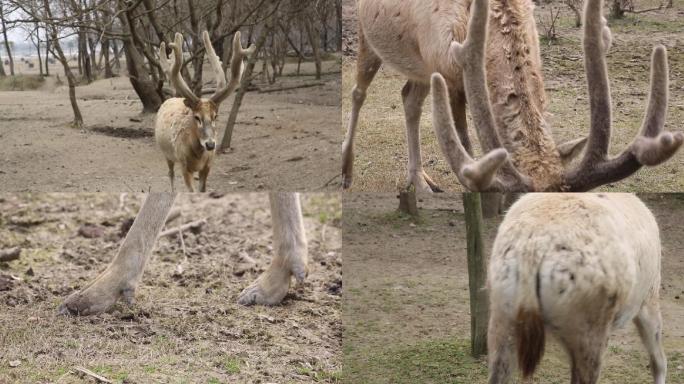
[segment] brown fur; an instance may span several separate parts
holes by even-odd
[[[518,363],[524,379],[531,376],[534,372],[544,354],[545,336],[544,322],[538,310],[528,310],[520,307],[517,315],[516,322],[516,338],[518,358]]]

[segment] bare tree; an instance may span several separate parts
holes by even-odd
[[[15,75],[14,66],[14,62],[10,45],[10,41],[8,39],[7,31],[8,29],[6,23],[6,17],[9,12],[5,13],[6,9],[3,0],[0,0],[0,25],[2,29],[5,51],[7,54],[9,62],[10,75],[13,76]]]
[[[51,46],[53,50],[53,55],[55,55],[62,65],[68,82],[70,101],[74,115],[73,126],[77,128],[83,128],[83,119],[77,103],[75,90],[76,84],[76,80],[69,65],[68,60],[63,51],[59,39],[59,34],[57,26],[48,23],[48,28],[50,32]],[[47,20],[53,19],[52,13],[49,0],[43,0],[45,15]]]

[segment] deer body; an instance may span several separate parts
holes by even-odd
[[[610,32],[602,18],[600,6],[587,7],[584,48],[592,117],[592,125],[588,137],[557,145],[552,138],[545,117],[546,96],[544,90],[537,32],[533,15],[534,6],[531,0],[359,0],[359,49],[357,63],[356,83],[352,92],[352,105],[346,137],[343,146],[342,187],[351,186],[353,170],[353,145],[360,112],[368,88],[381,64],[385,63],[405,76],[407,82],[402,92],[405,114],[409,157],[408,164],[408,179],[418,190],[430,192],[439,190],[423,170],[421,163],[419,123],[423,103],[432,85],[433,97],[433,124],[441,149],[455,174],[467,189],[481,191],[582,191],[629,176],[643,165],[656,165],[668,159],[683,144],[684,135],[662,131],[667,103],[667,64],[664,47],[654,49],[649,105],[641,133],[623,153],[614,159],[608,159],[607,153],[610,134],[610,97],[604,56],[610,45]],[[465,116],[466,99],[468,103],[484,157],[478,160],[474,159]],[[586,145],[587,149],[579,165],[573,166],[569,163]]]
[[[164,102],[157,113],[155,125],[155,139],[166,159],[169,166],[169,176],[172,187],[174,190],[174,164],[180,163],[185,181],[189,190],[193,192],[192,179],[192,174],[199,171],[200,179],[200,192],[204,192],[206,188],[206,181],[215,152],[216,132],[213,126],[206,128],[196,119],[192,109],[186,106],[183,98],[170,98]],[[199,115],[213,116],[217,113],[216,107],[208,101],[203,100],[204,110],[201,110]]]
[[[524,376],[531,375],[542,356],[546,331],[553,333],[569,354],[572,365],[572,383],[581,384],[597,383],[600,371],[602,355],[607,345],[609,333],[633,320],[649,353],[655,383],[664,384],[666,363],[661,343],[661,321],[659,303],[661,249],[657,224],[651,212],[632,194],[528,194],[512,206],[499,228],[493,249],[489,268],[490,312],[489,337],[490,367],[490,383],[505,383],[511,374],[510,359],[517,354],[519,366]]]
[[[185,183],[190,192],[194,192],[193,181],[193,174],[199,171],[199,192],[206,192],[206,182],[214,155],[217,138],[215,124],[218,114],[218,107],[238,86],[244,69],[243,60],[255,50],[254,46],[243,50],[240,39],[240,31],[236,32],[233,41],[233,51],[229,68],[231,72],[231,79],[227,83],[221,62],[214,50],[208,33],[204,31],[202,37],[208,59],[215,73],[217,89],[210,99],[204,99],[195,95],[183,79],[181,73],[183,37],[180,33],[176,33],[174,42],[170,45],[174,53],[172,57],[167,56],[165,43],[161,42],[159,51],[160,63],[180,97],[172,98],[165,101],[158,111],[155,123],[155,140],[166,158],[169,171],[169,177],[172,191],[174,191],[174,169],[176,163],[180,163]]]

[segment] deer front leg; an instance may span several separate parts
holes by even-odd
[[[202,192],[206,192],[206,183],[207,179],[210,169],[210,165],[207,163],[199,172],[199,191]]]
[[[174,181],[175,175],[174,170],[175,166],[175,162],[171,160],[167,160],[167,164],[169,169],[168,174],[171,186],[171,192],[175,194],[175,188]]]
[[[164,224],[168,213],[172,206],[175,195],[166,193],[153,193],[148,196],[142,206],[112,263],[94,280],[84,287],[81,291],[71,294],[58,309],[59,314],[88,315],[95,314],[107,311],[122,297],[129,304],[133,303],[135,290],[142,276],[145,265],[153,249],[158,235]]]
[[[461,92],[449,90],[449,98],[452,110],[452,113],[457,134],[466,152],[471,156],[473,155],[471,142],[468,133],[468,129],[466,115],[466,102],[465,95]]]
[[[342,186],[345,190],[352,185],[354,156],[353,151],[354,140],[357,127],[360,110],[366,98],[366,91],[380,67],[381,63],[380,59],[370,48],[365,40],[362,30],[359,34],[359,51],[357,59],[357,64],[356,83],[352,92],[352,105],[347,132],[343,143],[342,158],[343,162],[342,169]]]
[[[299,198],[297,193],[278,193],[272,192],[269,196],[273,225],[274,257],[268,269],[248,287],[241,292],[238,298],[239,303],[245,305],[259,304],[264,305],[275,305],[281,302],[289,288],[292,275],[300,284],[306,278],[308,271],[308,253]]]
[[[193,181],[193,172],[189,171],[186,165],[182,165],[182,169],[184,181],[188,189],[188,192],[194,192]]]
[[[439,188],[423,170],[420,146],[420,131],[419,127],[422,110],[422,105],[430,90],[429,85],[409,80],[402,89],[402,96],[404,107],[409,160],[408,158],[408,183],[414,185],[417,191],[426,192],[442,192]]]

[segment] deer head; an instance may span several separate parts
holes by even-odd
[[[502,146],[499,129],[495,120],[489,95],[485,70],[485,44],[487,40],[488,0],[473,0],[467,36],[463,44],[451,42],[449,55],[454,64],[462,68],[465,93],[484,155],[479,159],[475,159],[465,150],[456,133],[449,102],[446,82],[439,73],[432,74],[431,82],[433,93],[433,123],[437,138],[450,166],[461,183],[468,189],[474,191],[522,191],[549,190],[584,191],[628,177],[644,165],[655,166],[667,160],[677,151],[684,141],[684,135],[680,132],[671,133],[663,130],[668,100],[668,69],[666,51],[663,46],[655,47],[652,57],[650,92],[648,105],[640,133],[622,153],[613,158],[608,158],[611,129],[611,104],[605,55],[611,44],[611,34],[602,15],[602,0],[587,0],[584,13],[584,58],[590,104],[591,122],[589,136],[554,147],[560,158],[570,158],[584,149],[584,155],[576,166],[564,161],[564,165],[558,167],[557,183],[547,184],[536,180],[534,174],[525,174],[518,169],[509,156],[509,151]]]
[[[204,30],[202,37],[207,56],[215,74],[217,84],[215,93],[208,99],[201,98],[194,94],[181,75],[181,68],[183,61],[182,51],[183,37],[180,33],[176,33],[174,43],[170,44],[174,54],[172,58],[166,55],[166,44],[161,42],[159,50],[160,63],[166,74],[179,96],[184,98],[184,102],[191,112],[193,117],[193,132],[202,147],[209,151],[214,150],[216,143],[216,134],[215,124],[218,114],[218,105],[236,90],[240,82],[244,68],[243,59],[251,55],[255,49],[254,45],[247,49],[242,48],[239,31],[235,33],[233,41],[233,48],[229,70],[231,74],[230,81],[226,81],[226,74],[224,74],[221,61],[213,48],[208,32]]]

